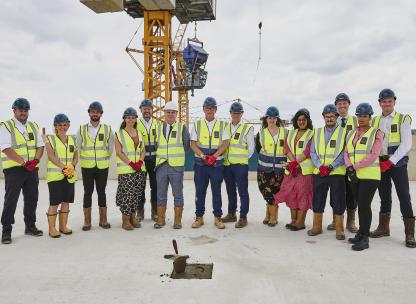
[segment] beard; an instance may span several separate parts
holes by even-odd
[[[96,116],[92,116],[90,117],[91,121],[96,122],[100,120],[100,117]]]

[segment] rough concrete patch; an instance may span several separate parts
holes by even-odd
[[[218,239],[206,236],[207,235],[200,235],[202,236],[194,237],[190,237],[190,239],[194,245],[202,245],[207,244],[214,243],[218,241]]]

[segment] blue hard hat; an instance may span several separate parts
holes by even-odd
[[[370,115],[370,116],[374,114],[372,107],[369,103],[360,103],[356,108],[356,109],[355,115]]]
[[[55,115],[54,120],[54,125],[56,125],[62,123],[70,123],[70,121],[67,115],[62,113]]]
[[[267,108],[265,116],[267,117],[280,118],[279,111],[276,106],[272,106],[268,108]]]
[[[88,111],[92,110],[96,110],[102,113],[103,113],[103,108],[101,103],[97,101],[92,102],[89,106]]]
[[[215,98],[212,97],[208,97],[204,100],[203,107],[215,107],[215,108],[217,107],[217,103],[215,99]]]
[[[12,108],[13,110],[16,109],[30,110],[30,105],[29,101],[25,98],[17,98],[13,103]]]
[[[335,98],[335,103],[334,101],[335,105],[336,105],[338,101],[343,100],[345,100],[349,102],[350,104],[351,102],[347,94],[343,93],[339,93]]]
[[[306,108],[302,108],[300,109],[296,112],[295,116],[299,114],[299,115],[302,114],[303,114],[310,118],[310,114],[309,110],[306,109]]]
[[[322,115],[326,114],[327,113],[334,113],[338,116],[339,115],[337,109],[335,105],[331,104],[327,104],[323,109]]]
[[[148,99],[143,99],[141,103],[140,104],[139,108],[146,106],[153,107],[153,103],[152,100]]]
[[[243,107],[241,103],[239,102],[236,102],[232,103],[232,104],[230,108],[230,113],[244,113]]]
[[[392,90],[388,88],[384,89],[379,93],[379,98],[378,100],[379,102],[385,98],[392,97],[393,97],[395,101],[397,98],[393,90]]]
[[[128,116],[134,116],[138,117],[137,111],[133,108],[132,107],[128,107],[124,112],[123,114],[123,118],[127,117]]]

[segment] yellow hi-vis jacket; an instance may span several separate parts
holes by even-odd
[[[234,164],[239,164],[248,165],[249,159],[249,151],[247,141],[247,135],[253,127],[246,124],[240,124],[233,134],[231,131],[231,122],[228,125],[228,131],[230,135],[230,143],[227,149],[224,154],[224,165],[227,166]]]
[[[143,122],[139,119],[137,121],[137,128],[138,130],[141,134],[143,138],[144,143],[144,147],[146,151],[145,155],[145,159],[151,159],[156,157],[156,143],[157,129],[159,124],[160,124],[157,120],[153,118],[152,121],[150,128],[148,132]]]
[[[56,157],[59,161],[65,165],[73,164],[72,163],[76,149],[75,139],[71,136],[67,136],[67,144],[63,143],[60,138],[56,135],[51,135],[46,137],[53,150]],[[66,178],[64,174],[61,169],[52,162],[53,161],[48,160],[47,169],[47,181],[48,183],[62,180]],[[77,177],[75,171],[73,177],[68,178],[68,182],[73,183],[77,180]]]
[[[158,125],[157,133],[156,166],[160,165],[167,161],[170,167],[181,167],[185,166],[185,152],[182,135],[183,127],[182,123],[175,122],[172,126],[168,139],[167,140],[163,131],[163,124]],[[168,126],[166,123],[166,127]]]
[[[110,153],[109,140],[111,132],[111,127],[105,124],[101,124],[96,136],[94,139],[91,138],[88,129],[88,124],[80,126],[80,133],[82,141],[80,149],[80,163],[82,168],[92,168],[96,167],[99,169],[105,169],[109,167],[110,159]]]
[[[284,127],[279,127],[279,131],[277,140],[275,141],[268,128],[261,128],[259,132],[259,140],[261,145],[261,149],[259,153],[258,164],[258,172],[266,172],[279,171],[283,170],[283,162],[287,162],[287,158],[284,152],[284,144],[286,139],[287,131]]]
[[[140,132],[137,132],[139,140],[139,145],[135,148],[133,139],[130,136],[126,130],[122,129],[122,130],[116,132],[116,136],[120,143],[122,148],[123,152],[131,162],[136,162],[140,160],[141,153],[144,149],[144,143],[143,138]],[[137,172],[117,156],[117,174],[129,174]],[[141,169],[141,171],[146,172],[145,165],[143,162]]]
[[[294,155],[295,159],[297,159],[296,155],[302,155],[308,143],[313,137],[313,130],[309,129],[305,131],[305,132],[300,138],[297,143],[296,150],[295,147],[295,142],[296,136],[299,130],[295,129],[289,131],[287,139],[288,145],[291,153]],[[302,175],[312,175],[315,168],[310,157],[309,157],[299,163],[301,170]],[[287,170],[284,171],[287,176],[290,172]]]

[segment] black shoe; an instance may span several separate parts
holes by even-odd
[[[369,248],[369,243],[368,236],[362,236],[360,240],[360,241],[351,246],[352,250],[357,251],[361,251]]]
[[[8,244],[12,243],[11,234],[11,232],[7,232],[3,231],[2,234],[2,241],[1,239],[2,244]]]
[[[285,228],[290,230],[293,228],[291,227],[295,227],[290,223],[289,223],[285,225]]]
[[[37,228],[35,224],[31,225],[26,226],[25,230],[25,234],[27,235],[38,236],[43,236],[43,231],[42,231],[38,229]]]
[[[352,244],[356,244],[361,241],[361,240],[363,236],[360,232],[357,232],[355,236],[353,237],[355,238],[350,238],[349,237],[348,242]]]

